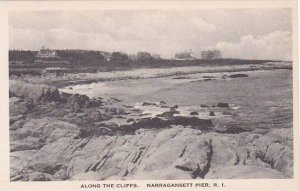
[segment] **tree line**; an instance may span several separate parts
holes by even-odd
[[[111,53],[102,51],[92,50],[70,50],[66,49],[68,50],[55,50],[56,54],[57,54],[58,58],[42,58],[45,60],[62,60],[69,61],[72,63],[97,63],[105,61],[119,62],[134,61],[148,62],[154,59],[149,52],[138,52],[137,55],[131,57],[125,53],[121,52],[113,52]],[[26,63],[32,63],[37,59],[36,56],[38,52],[37,51],[23,50],[10,50],[9,53],[9,60],[12,61],[23,61]]]

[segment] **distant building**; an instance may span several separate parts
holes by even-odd
[[[108,52],[101,52],[101,55],[105,57],[103,58],[107,61],[110,61],[111,59],[112,54]]]
[[[221,52],[218,50],[204,50],[206,51],[201,51],[201,58],[204,59],[209,60],[216,59],[220,59],[221,57]]]
[[[191,52],[182,52],[180,53],[176,53],[175,55],[175,59],[178,60],[194,60],[195,59],[195,55]]]
[[[42,50],[39,50],[36,56],[36,58],[58,58],[58,57],[55,51],[54,50],[46,49],[44,46],[40,49]]]
[[[47,49],[43,46],[40,51],[39,50],[36,56],[35,55],[36,59],[33,63],[36,64],[53,64],[51,65],[58,64],[63,65],[70,64],[70,61],[66,60],[62,60],[57,54],[56,51],[48,49]]]

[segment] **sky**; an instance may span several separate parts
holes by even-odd
[[[139,51],[146,51],[152,53],[157,53],[166,58],[172,58],[176,52],[191,51],[199,58],[201,50],[210,49],[217,49],[221,51],[223,57],[228,58],[255,59],[267,59],[292,60],[292,14],[291,9],[272,9],[212,9],[208,10],[204,9],[186,10],[120,10],[86,11],[33,11],[11,12],[9,16],[9,49],[37,50],[44,46],[53,49],[83,49],[109,51],[120,51],[129,54],[133,54]]]

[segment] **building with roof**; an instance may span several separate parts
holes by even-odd
[[[221,53],[220,51],[215,49],[216,50],[207,50],[201,51],[201,59],[211,60],[214,59],[220,59],[221,57]]]
[[[46,49],[43,45],[42,47],[38,52],[36,56],[36,58],[58,58],[58,57],[55,51],[54,50]]]
[[[184,52],[176,53],[175,55],[175,59],[178,60],[195,60],[196,58],[192,51],[187,51],[189,52]]]

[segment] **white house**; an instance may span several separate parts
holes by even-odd
[[[46,49],[45,49],[44,45],[39,51],[36,56],[38,58],[58,58],[58,57],[55,51],[54,50]]]

